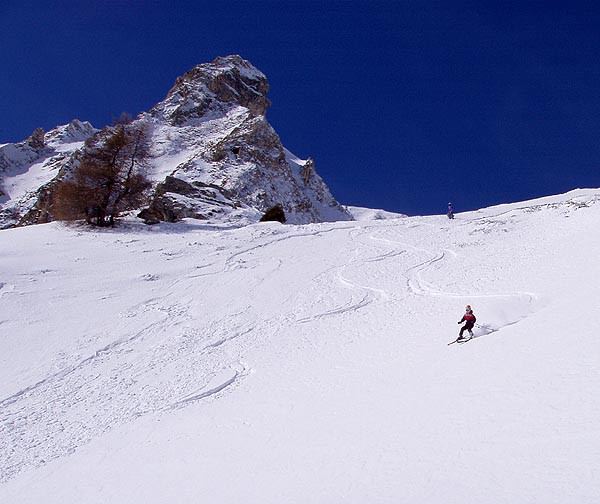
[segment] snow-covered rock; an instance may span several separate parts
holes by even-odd
[[[178,79],[164,100],[136,120],[152,131],[153,159],[150,174],[155,181],[163,181],[168,176],[187,183],[217,188],[231,200],[223,206],[211,207],[211,212],[199,212],[193,198],[183,205],[191,216],[209,219],[219,214],[230,215],[230,207],[247,208],[252,215],[259,214],[277,204],[281,205],[289,223],[302,223],[343,220],[351,220],[352,216],[334,199],[326,185],[316,172],[312,159],[301,160],[286,150],[265,116],[270,101],[265,97],[269,87],[266,77],[246,60],[236,55],[217,59],[211,63],[198,65]],[[163,192],[151,203],[149,213],[157,215],[164,213],[164,205],[170,198],[181,211],[181,193],[174,191]]]

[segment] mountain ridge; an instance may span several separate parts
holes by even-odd
[[[213,62],[199,64],[178,78],[165,97],[148,111],[140,113],[130,124],[148,129],[151,152],[147,174],[153,184],[153,195],[143,215],[151,222],[163,220],[172,221],[190,217],[199,219],[244,224],[257,221],[264,212],[274,205],[282,205],[289,223],[304,223],[334,220],[352,220],[351,214],[333,198],[326,184],[317,173],[312,159],[301,160],[284,148],[279,137],[265,117],[270,102],[266,95],[269,85],[265,75],[238,55],[215,58]],[[69,136],[57,134],[68,126],[59,127],[45,134],[37,130],[31,138],[17,145],[34,145],[43,150],[44,143],[61,140],[72,148],[61,148],[61,157],[52,160],[52,170],[46,170],[47,161],[43,162],[46,175],[41,185],[35,185],[35,165],[37,160],[11,158],[1,153],[11,151],[16,144],[4,144],[0,149],[0,181],[1,193],[0,228],[52,221],[53,187],[77,165],[77,157],[85,141],[97,132],[91,125],[74,120],[70,125],[86,124],[76,145]],[[13,172],[7,168],[10,163],[19,169]],[[169,184],[166,178],[179,180],[174,184]]]

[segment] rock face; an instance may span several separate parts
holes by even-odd
[[[41,128],[37,128],[32,134],[30,138],[27,141],[29,145],[32,149],[42,149],[45,145],[45,131]]]
[[[148,209],[153,216],[164,214],[171,205],[170,215],[193,215],[197,218],[230,218],[232,214],[245,215],[248,220],[255,221],[271,207],[280,204],[289,223],[303,223],[338,220],[352,220],[351,215],[333,198],[325,184],[316,172],[313,160],[304,161],[289,153],[283,146],[278,136],[264,116],[270,103],[266,96],[269,86],[265,75],[238,55],[215,59],[212,63],[198,65],[178,79],[166,98],[147,113],[139,116],[137,120],[145,123],[153,133],[154,159],[151,176],[156,180],[164,180],[168,176],[197,187],[209,187],[218,192],[218,203],[204,195],[192,196],[181,192],[170,183],[167,190],[163,184]]]
[[[175,114],[177,120],[181,116],[184,122],[191,116],[189,108],[191,104],[196,116],[202,116],[216,103],[233,103],[247,108],[253,116],[264,116],[271,102],[265,97],[269,87],[266,77],[249,63],[236,54],[224,58],[218,57],[211,63],[198,65],[177,79],[174,86],[168,94],[166,101],[178,103]]]
[[[188,217],[210,220],[244,223],[255,222],[270,208],[280,205],[289,223],[303,223],[354,219],[334,198],[316,171],[312,159],[301,160],[286,150],[265,116],[270,103],[266,96],[269,86],[266,76],[238,55],[216,58],[213,62],[198,65],[178,78],[166,97],[149,111],[139,115],[132,123],[145,127],[151,138],[151,158],[147,174],[154,184],[154,191],[148,206],[139,215],[148,222],[173,221]],[[47,221],[51,219],[52,187],[48,185],[54,177],[44,180],[45,189],[39,184],[35,190],[36,198],[15,205],[15,193],[6,176],[0,180],[0,189],[6,194],[0,198],[9,199],[2,212],[12,209],[19,215],[10,219],[2,213],[0,221],[4,226]],[[30,149],[33,153],[30,162],[19,165],[21,172],[30,171],[40,159],[50,160],[53,151],[54,176],[65,176],[77,158],[77,145],[59,150],[62,157],[59,161],[57,147],[53,147],[57,133],[53,130],[45,134],[36,130],[30,139],[21,143],[19,149]],[[74,122],[66,127],[80,132],[80,143],[95,132],[92,127],[77,127],[88,123]],[[2,169],[4,147],[0,147],[0,178]]]

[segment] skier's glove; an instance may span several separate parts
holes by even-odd
[[[461,324],[462,321],[458,321],[458,324]]]

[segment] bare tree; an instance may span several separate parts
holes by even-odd
[[[113,117],[112,121],[113,125],[120,125],[118,124],[125,125],[131,123],[133,119],[132,115],[130,113],[123,111],[120,115],[119,117]]]
[[[151,184],[143,172],[149,156],[149,146],[147,132],[143,126],[119,125],[108,127],[87,141],[79,161],[68,179],[62,181],[57,190],[52,211],[53,216],[60,220],[75,220],[85,218],[89,223],[99,226],[112,226],[119,215],[125,210],[138,208],[144,203],[145,195]]]

